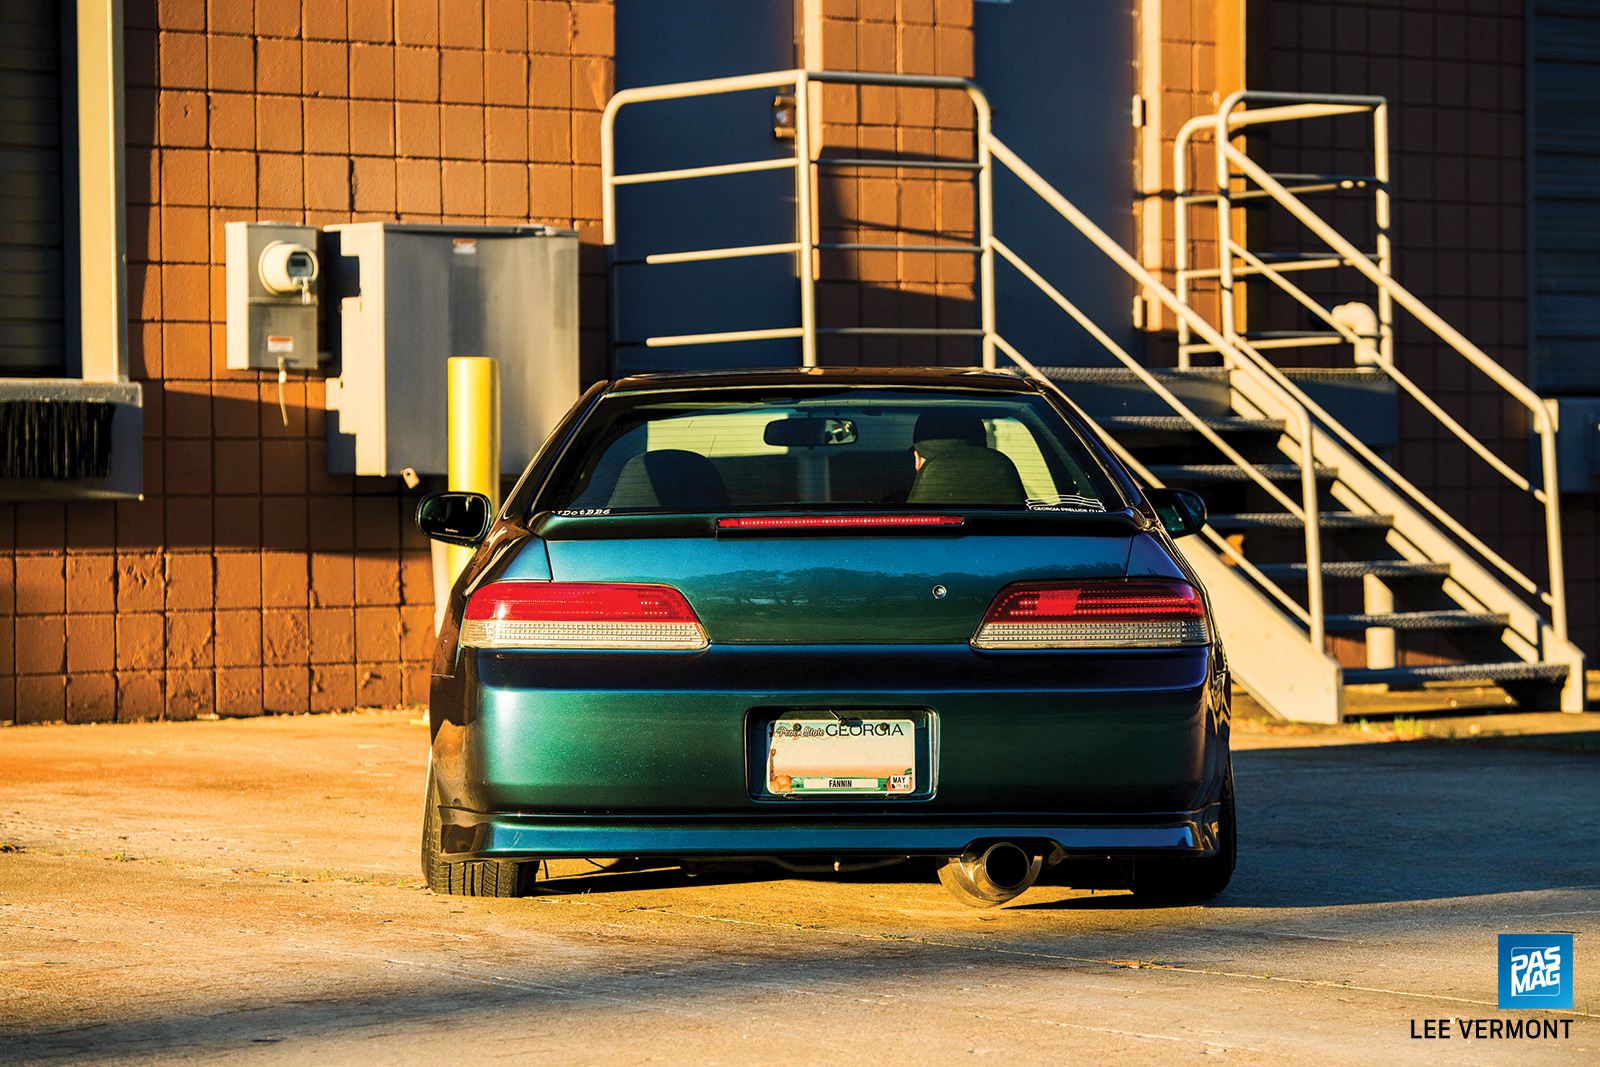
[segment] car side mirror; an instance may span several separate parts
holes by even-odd
[[[1179,538],[1198,532],[1207,522],[1207,510],[1204,500],[1196,492],[1180,489],[1150,488],[1144,493],[1165,528],[1172,537]]]
[[[424,497],[418,507],[415,520],[418,528],[424,535],[432,539],[467,547],[476,547],[483,539],[491,523],[491,510],[489,498],[481,494],[464,492],[437,492]]]

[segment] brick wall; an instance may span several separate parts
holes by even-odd
[[[280,417],[276,376],[226,370],[224,350],[223,223],[272,218],[318,224],[374,220],[481,223],[549,222],[584,234],[583,325],[586,378],[604,373],[604,290],[598,255],[600,110],[611,93],[611,5],[521,0],[129,0],[126,10],[130,363],[145,392],[145,501],[0,505],[0,721],[81,721],[287,712],[425,702],[433,601],[428,550],[408,520],[417,500],[394,480],[327,475],[321,375],[295,376],[285,391],[288,425]]]
[[[816,69],[973,76],[972,0],[807,0],[813,16],[806,24],[808,65]],[[968,255],[895,252],[823,252],[819,258],[818,323],[825,327],[972,328],[977,325],[973,293],[976,259]],[[962,172],[829,168],[819,172],[819,239],[827,243],[896,244],[973,243],[975,230],[975,189]],[[821,120],[818,156],[974,159],[972,109],[963,92],[828,84],[820,89]],[[970,365],[976,360],[976,344],[960,339],[824,337],[818,359],[826,365]]]

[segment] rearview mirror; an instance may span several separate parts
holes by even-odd
[[[813,447],[852,444],[858,439],[856,423],[849,419],[814,417],[776,419],[764,427],[763,440],[768,445],[786,447]]]
[[[1203,498],[1191,491],[1180,489],[1153,488],[1145,490],[1144,495],[1156,512],[1164,527],[1172,537],[1177,538],[1198,532],[1207,522],[1207,510]]]
[[[463,492],[438,492],[424,497],[417,508],[416,521],[418,529],[429,538],[466,547],[476,547],[487,533],[491,520],[490,500],[482,494]]]

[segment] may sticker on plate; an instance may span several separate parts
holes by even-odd
[[[915,790],[915,723],[906,719],[830,718],[826,719],[782,719],[773,724],[769,741],[768,788],[776,794],[906,794]]]

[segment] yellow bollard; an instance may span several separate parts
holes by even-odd
[[[448,475],[450,490],[482,493],[491,500],[491,515],[498,512],[500,501],[500,413],[498,360],[485,357],[453,357],[448,359],[448,409],[449,456]],[[470,560],[474,550],[451,546],[449,579],[452,584]]]

